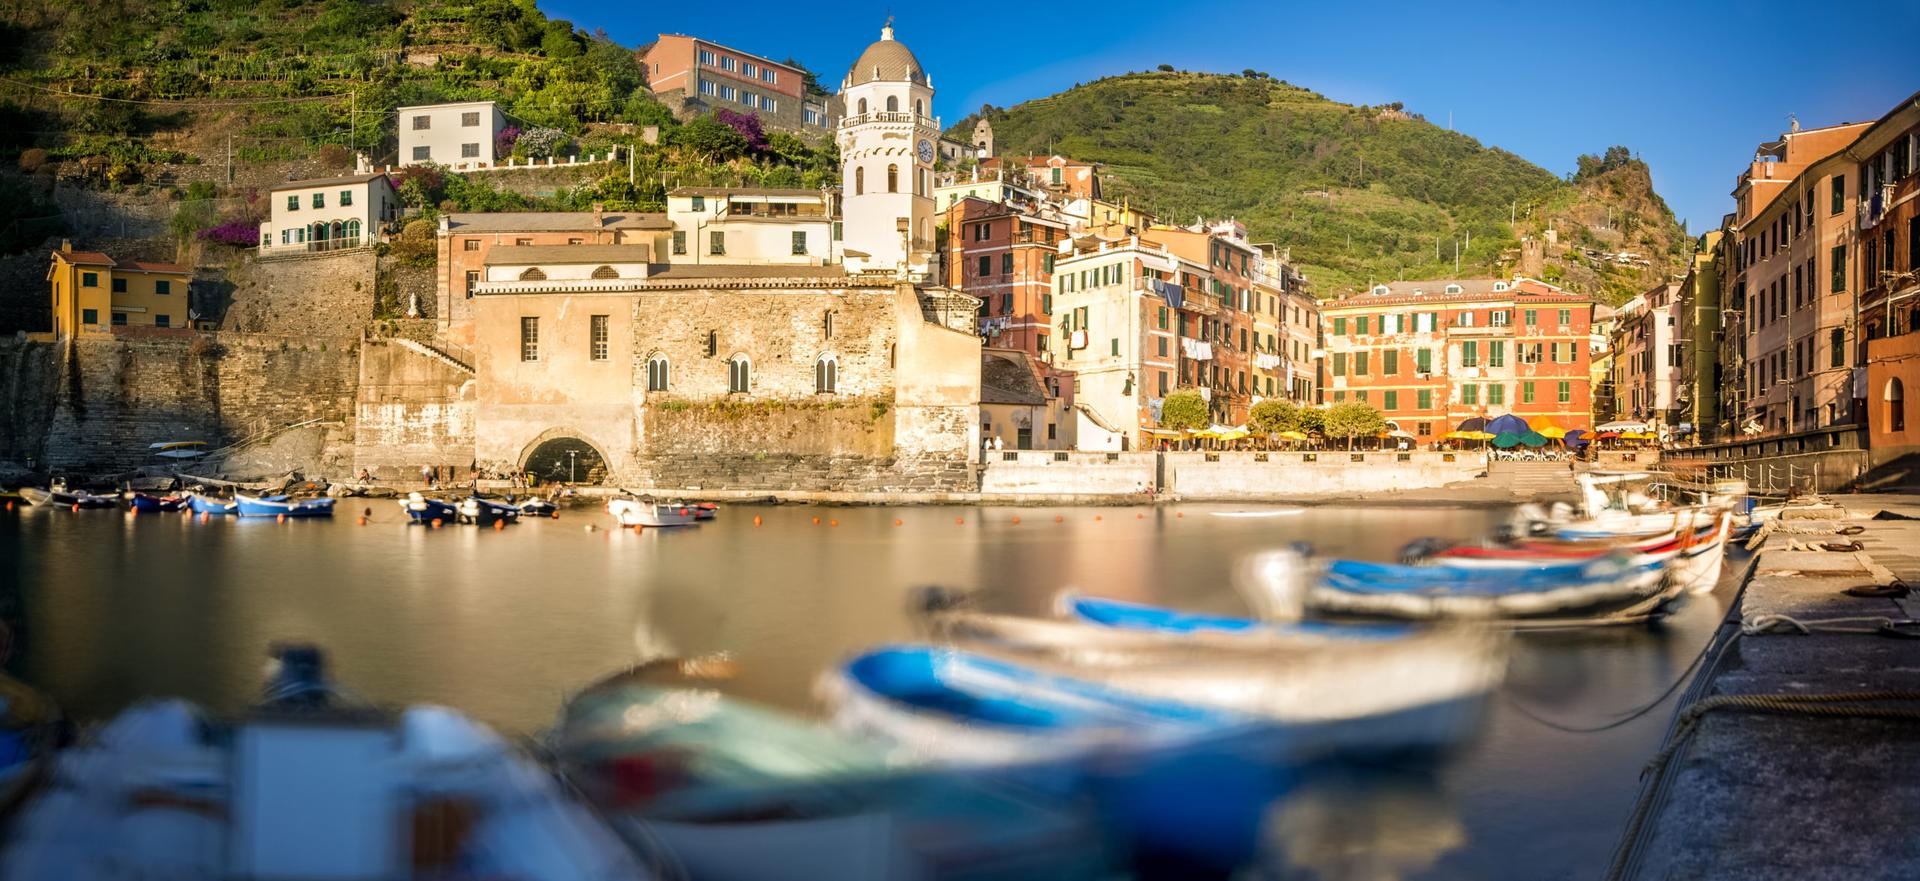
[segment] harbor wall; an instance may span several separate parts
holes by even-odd
[[[1198,452],[1121,453],[1037,451],[989,451],[980,477],[983,495],[1138,495],[1153,492],[1198,500],[1311,499],[1383,494],[1404,490],[1431,489],[1483,477],[1488,469],[1483,455],[1423,452]]]
[[[468,467],[474,460],[474,375],[453,364],[397,342],[377,339],[363,343],[358,361],[358,388],[354,406],[355,426],[351,466],[354,474],[365,469],[381,480],[412,480],[422,465]]]
[[[981,492],[1011,494],[1145,494],[1158,489],[1158,454],[1150,452],[1084,452],[995,450],[988,452],[981,478]]]
[[[1753,492],[1772,494],[1837,491],[1851,486],[1875,467],[1875,453],[1868,448],[1866,428],[1857,424],[1816,429],[1787,435],[1727,443],[1666,450],[1660,454],[1659,463],[1670,470],[1707,479],[1744,479]]]

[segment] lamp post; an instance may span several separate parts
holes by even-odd
[[[569,464],[569,485],[577,482],[576,478],[575,467],[577,451],[568,450]]]

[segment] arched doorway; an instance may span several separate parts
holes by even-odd
[[[601,484],[608,478],[609,470],[605,458],[593,445],[577,437],[561,435],[552,437],[535,444],[525,458],[523,469],[529,477],[541,484],[569,483],[582,484]]]

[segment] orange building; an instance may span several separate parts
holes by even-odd
[[[979,168],[984,172],[997,172],[1011,165],[1023,169],[1028,184],[1057,199],[1102,199],[1099,177],[1100,166],[1096,163],[1074,160],[1057,155],[1045,156],[1027,155],[1023,156],[993,156],[980,161]]]
[[[1914,95],[1871,126],[1846,152],[1855,160],[1860,204],[1856,210],[1860,258],[1858,266],[1859,314],[1865,345],[1865,414],[1873,463],[1878,466],[1903,456],[1920,454],[1920,412],[1910,400],[1920,388],[1920,94]]]
[[[1326,353],[1326,402],[1360,401],[1372,405],[1424,443],[1438,440],[1468,418],[1489,418],[1511,412],[1539,428],[1548,423],[1569,430],[1591,427],[1590,329],[1593,301],[1530,278],[1420,281],[1377,285],[1367,293],[1321,304]]]
[[[636,53],[646,73],[649,89],[669,105],[702,109],[727,109],[743,113],[752,112],[782,126],[824,129],[831,127],[826,101],[811,99],[805,94],[804,71],[793,66],[687,35],[661,33],[656,42]]]
[[[441,215],[437,244],[437,318],[443,326],[457,328],[456,337],[463,337],[472,314],[471,307],[475,286],[483,279],[487,256],[494,245],[600,245],[645,243],[654,246],[654,254],[666,254],[664,240],[674,228],[665,214],[582,212],[503,212],[495,213],[453,213]]]
[[[945,223],[948,233],[945,267],[948,286],[982,300],[981,331],[990,346],[1046,356],[1053,313],[1052,295],[1054,264],[1059,255],[1059,243],[1067,238],[1066,222],[1011,203],[993,202],[969,196],[949,207]]]

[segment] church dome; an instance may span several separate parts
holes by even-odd
[[[893,38],[893,28],[889,25],[882,29],[881,38],[868,46],[853,66],[848,75],[848,85],[858,85],[879,81],[899,82],[904,81],[927,85],[927,77],[912,52]]]

